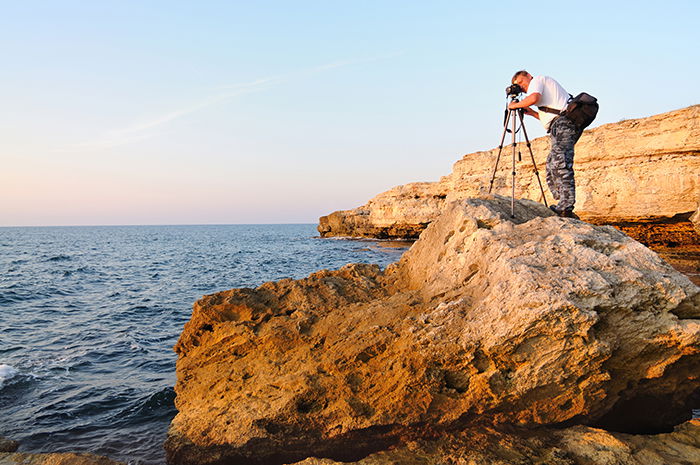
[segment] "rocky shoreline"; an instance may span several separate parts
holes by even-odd
[[[395,265],[383,270],[371,265],[348,265],[337,271],[319,271],[304,279],[266,283],[256,289],[232,289],[200,299],[177,344],[176,414],[165,445],[170,464],[329,464],[339,461],[366,464],[604,464],[687,464],[698,460],[700,429],[690,413],[700,400],[700,289],[643,245],[611,227],[558,218],[542,205],[528,200],[517,201],[515,219],[510,219],[510,199],[493,196],[452,202]]]
[[[696,225],[700,218],[698,211],[700,201],[700,104],[650,117],[607,124],[585,131],[576,146],[576,211],[582,220],[597,224],[621,224],[687,222],[693,214]],[[421,232],[452,202],[481,195],[487,192],[498,149],[467,154],[454,164],[452,173],[435,182],[413,183],[395,187],[374,197],[364,205],[351,210],[337,211],[320,218],[318,229],[322,237],[338,236],[417,239]],[[526,145],[520,142],[517,148],[523,159],[516,164],[517,177],[516,196],[542,202],[541,195]],[[504,147],[506,160],[501,160],[494,185],[494,193],[510,193],[510,150]],[[532,148],[539,173],[544,183],[544,162],[549,149],[548,136],[532,140]],[[547,202],[554,203],[546,188]]]
[[[114,461],[106,457],[88,453],[34,453],[16,452],[20,445],[17,441],[11,440],[0,436],[0,465],[124,465],[123,463]]]

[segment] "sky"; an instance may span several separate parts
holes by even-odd
[[[0,1],[0,226],[73,225],[311,223],[331,211],[354,208],[393,186],[418,181],[438,181],[465,154],[498,146],[502,132],[505,90],[516,70],[555,77],[570,93],[587,92],[599,98],[600,112],[592,127],[625,119],[644,117],[697,104],[700,69],[697,25],[700,1],[535,2],[395,1],[107,1]],[[531,118],[526,124],[531,140],[546,134],[537,121]]]

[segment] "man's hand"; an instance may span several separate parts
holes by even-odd
[[[536,111],[528,107],[523,109],[524,113],[530,116],[532,116],[538,119],[539,119],[539,113]]]
[[[510,109],[518,109],[518,108],[522,110],[524,114],[534,117],[538,119],[539,119],[539,113],[529,107],[524,107],[516,106],[514,101],[513,103],[509,104],[508,107]]]

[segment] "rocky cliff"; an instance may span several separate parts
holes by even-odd
[[[634,442],[601,430],[561,428],[583,425],[626,433],[663,432],[687,420],[700,395],[700,289],[645,247],[615,229],[557,217],[540,204],[525,200],[516,202],[515,218],[510,218],[510,199],[494,196],[450,203],[398,263],[383,271],[372,265],[348,265],[337,271],[320,271],[304,279],[267,283],[256,289],[236,289],[206,296],[198,302],[177,344],[176,414],[165,447],[171,464],[283,464],[314,457],[365,463],[439,463],[446,450],[499,444],[504,455],[497,461],[472,463],[589,463],[522,460],[529,448],[539,448],[543,454],[574,454],[578,442],[601,440],[601,447]],[[679,452],[679,465],[697,453],[698,429],[694,422],[668,441],[682,443],[691,452]],[[393,452],[404,455],[401,460],[373,461]]]
[[[586,130],[576,146],[576,212],[584,220],[598,224],[661,221],[672,219],[687,219],[697,210],[700,203],[700,104],[690,107],[646,118],[622,121]],[[452,173],[433,183],[414,183],[396,187],[373,198],[367,204],[352,210],[340,211],[321,217],[318,229],[322,236],[358,236],[384,238],[416,238],[429,223],[438,217],[443,208],[453,201],[472,197],[487,192],[498,149],[467,154],[454,165]],[[541,195],[527,147],[522,142],[517,148],[523,159],[516,164],[516,196],[541,201]],[[494,184],[494,192],[510,195],[511,147],[505,146]],[[544,162],[549,150],[549,138],[545,137],[531,141],[537,167],[544,184]],[[545,185],[546,200],[553,202]]]

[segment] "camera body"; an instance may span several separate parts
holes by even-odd
[[[506,88],[506,95],[509,96],[516,96],[524,92],[524,89],[518,84],[512,84]]]

